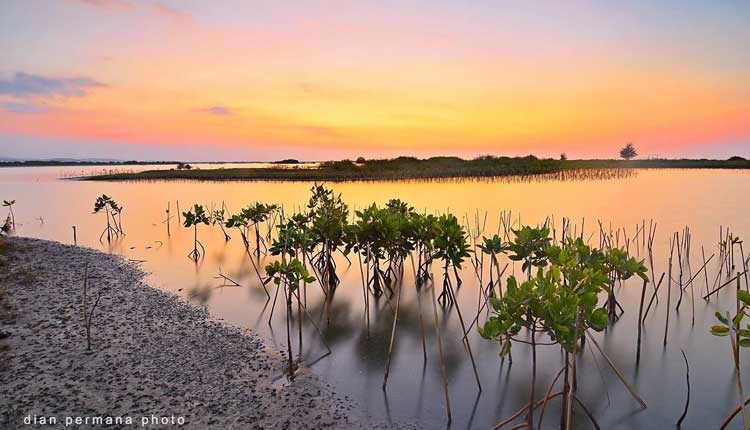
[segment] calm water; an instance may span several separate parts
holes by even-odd
[[[168,200],[174,212],[178,200],[183,211],[192,203],[220,206],[223,202],[231,211],[255,201],[281,203],[288,212],[305,205],[311,183],[231,182],[85,182],[55,179],[77,174],[82,168],[0,168],[0,199],[16,199],[15,211],[19,234],[73,243],[71,226],[77,226],[79,244],[141,260],[154,286],[206,304],[214,315],[236,325],[255,329],[280,349],[285,347],[284,307],[277,307],[271,329],[267,323],[270,309],[238,235],[226,244],[218,227],[200,227],[199,236],[209,252],[197,265],[185,256],[192,248],[192,233],[172,220],[170,238],[163,223]],[[670,234],[689,225],[692,235],[692,271],[701,267],[701,244],[708,256],[718,253],[709,267],[709,285],[718,271],[719,225],[727,226],[743,239],[750,234],[750,173],[741,171],[695,170],[643,170],[621,178],[508,181],[385,182],[332,184],[352,209],[398,196],[420,210],[439,212],[449,210],[458,216],[472,219],[476,210],[487,213],[486,233],[492,234],[498,229],[499,213],[509,210],[524,223],[535,224],[554,214],[557,221],[565,216],[584,229],[586,238],[597,230],[597,219],[614,229],[623,227],[631,238],[642,221],[656,220],[655,260],[657,277],[666,269]],[[684,349],[691,364],[692,404],[683,428],[715,428],[738,402],[728,339],[708,335],[714,312],[734,308],[734,293],[729,289],[709,304],[697,296],[706,288],[702,275],[695,280],[695,322],[693,326],[689,287],[679,314],[673,310],[678,294],[674,286],[668,346],[662,347],[666,302],[666,287],[660,291],[660,300],[648,316],[640,366],[635,366],[636,323],[641,285],[636,281],[626,283],[617,294],[626,311],[620,321],[596,338],[646,401],[649,408],[642,411],[597,353],[595,359],[588,347],[579,359],[579,394],[604,429],[671,428],[683,410],[685,394],[685,369],[680,349]],[[333,348],[333,354],[318,360],[326,351],[309,323],[304,324],[303,357],[311,368],[343,393],[359,401],[366,414],[381,418],[417,418],[428,428],[446,426],[432,309],[428,289],[420,294],[428,347],[428,363],[423,363],[416,292],[408,263],[387,395],[381,388],[393,315],[385,299],[371,301],[371,323],[369,337],[365,326],[359,268],[341,259],[338,272],[343,281],[334,297],[331,326],[326,326],[319,287],[308,286],[308,305]],[[483,340],[474,331],[470,336],[484,390],[478,395],[470,361],[460,341],[460,328],[455,310],[444,312],[438,307],[438,319],[444,340],[455,428],[488,428],[526,403],[530,380],[530,350],[522,345],[513,348],[513,366],[497,358],[497,344]],[[110,245],[97,241],[105,223],[104,217],[90,214],[96,197],[106,192],[124,206],[123,221],[126,237]],[[467,263],[457,299],[467,320],[476,314],[478,295],[476,278]],[[537,390],[543,392],[562,364],[559,348],[541,347]],[[559,419],[558,403],[552,402],[545,417],[546,428],[555,428]],[[243,286],[221,288],[215,276],[220,269]],[[591,428],[582,414],[575,414],[576,428]],[[645,249],[631,243],[631,253],[645,257]]]

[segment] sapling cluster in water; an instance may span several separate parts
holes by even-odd
[[[534,428],[535,410],[537,395],[535,391],[537,372],[537,347],[558,345],[564,351],[565,363],[545,395],[544,405],[553,396],[562,396],[563,402],[561,422],[562,428],[571,429],[573,402],[585,408],[575,396],[576,354],[586,337],[587,330],[602,331],[608,324],[609,299],[604,307],[599,305],[599,295],[611,289],[613,276],[611,255],[589,246],[581,239],[564,238],[560,245],[551,245],[547,226],[539,228],[525,227],[515,231],[516,239],[508,245],[512,260],[524,262],[522,268],[527,280],[519,280],[512,274],[507,280],[504,296],[490,298],[492,315],[480,329],[481,336],[501,343],[500,356],[510,355],[512,346],[517,343],[529,345],[531,349],[532,363],[529,403],[524,407],[527,428]],[[617,276],[626,279],[636,273],[647,281],[645,266],[636,260],[637,265],[622,268]],[[553,394],[553,387],[560,375],[565,375],[563,389]],[[519,337],[522,331],[528,334],[528,340]],[[536,268],[536,275],[532,274],[532,268]],[[540,335],[544,335],[545,340],[540,341]],[[540,421],[536,428],[543,428]]]
[[[227,242],[232,238],[226,231],[225,226],[226,221],[225,216],[226,211],[223,207],[220,209],[214,209],[211,213],[210,221],[212,225],[218,225],[223,233],[224,237]]]
[[[276,286],[269,325],[279,291],[283,292],[286,305],[288,355],[290,379],[295,375],[291,341],[292,299],[297,300],[300,355],[302,348],[302,311],[313,326],[316,320],[307,314],[307,285],[317,283],[325,300],[326,319],[330,322],[333,296],[341,281],[336,261],[358,262],[368,335],[370,324],[370,296],[385,299],[393,317],[383,386],[385,390],[395,341],[407,259],[412,266],[424,360],[428,359],[420,291],[431,292],[446,409],[450,420],[450,401],[437,305],[442,303],[445,313],[455,311],[462,329],[462,342],[473,367],[478,389],[482,387],[468,336],[478,323],[480,336],[498,342],[500,355],[512,362],[512,350],[522,345],[531,349],[531,379],[528,404],[501,424],[505,425],[525,414],[527,429],[543,428],[546,405],[555,398],[561,402],[560,428],[572,429],[573,409],[579,410],[597,425],[594,418],[576,393],[578,370],[576,362],[586,342],[595,347],[633,397],[645,408],[645,403],[591,334],[616,323],[625,311],[616,294],[619,287],[634,278],[643,282],[638,320],[636,364],[640,359],[641,327],[657,295],[662,278],[648,273],[644,261],[629,254],[634,244],[640,258],[641,246],[654,272],[653,244],[657,226],[643,222],[632,237],[619,230],[605,232],[601,223],[599,248],[590,245],[591,235],[585,240],[583,222],[579,229],[564,218],[562,232],[555,230],[554,217],[537,226],[525,225],[503,211],[496,234],[484,237],[485,225],[477,214],[476,226],[463,225],[451,212],[440,215],[420,213],[407,203],[394,198],[383,205],[373,203],[351,213],[342,196],[322,184],[313,185],[307,206],[288,216],[278,205],[256,202],[230,215],[224,208],[207,213],[200,204],[183,214],[185,226],[194,228],[194,247],[189,256],[197,261],[206,251],[198,239],[198,224],[219,225],[227,241],[231,230],[239,232],[249,258],[270,301],[267,283],[273,281]],[[732,338],[733,352],[740,346],[750,346],[750,327],[740,325],[750,306],[750,293],[738,292],[741,304],[734,317],[717,313],[720,324],[712,328],[713,334]],[[462,285],[461,270],[469,262],[479,280],[477,313],[467,328],[456,294]],[[536,392],[538,348],[559,348],[563,362],[545,393]],[[748,262],[736,237],[721,231],[719,278],[741,264],[746,271]],[[727,285],[728,281],[710,291],[707,265],[714,256],[703,256],[704,265],[684,283],[679,273],[680,295],[704,270],[707,298]],[[689,264],[689,229],[674,238],[672,244]],[[263,252],[277,258],[265,267],[265,276],[259,268]],[[653,295],[644,312],[647,285],[653,287]],[[733,254],[738,250],[742,258],[738,262]],[[739,282],[742,272],[730,279]],[[667,299],[667,319],[671,306]],[[479,317],[487,309],[486,319]],[[673,281],[669,273],[667,285]]]

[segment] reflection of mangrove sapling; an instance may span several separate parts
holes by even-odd
[[[9,208],[9,215],[11,222],[12,229],[15,230],[16,225],[15,224],[15,220],[13,211],[12,207],[15,202],[17,201],[13,200],[3,200],[3,206]]]
[[[106,218],[107,224],[99,239],[101,241],[103,236],[106,234],[108,242],[110,242],[113,236],[119,236],[119,234],[123,232],[118,223],[118,216],[121,222],[121,215],[122,208],[117,204],[115,200],[105,194],[104,194],[96,199],[93,213],[95,214],[104,210]]]
[[[300,282],[310,283],[316,280],[308,272],[300,261],[295,258],[288,260],[284,255],[281,261],[276,261],[266,266],[266,271],[269,276],[277,286],[281,286],[284,290],[287,308],[286,321],[288,351],[289,371],[289,378],[294,379],[294,364],[292,352],[290,321],[292,313],[292,299],[293,295],[299,288]]]
[[[451,304],[455,303],[455,298],[452,292],[452,286],[449,274],[449,269],[452,268],[455,276],[457,287],[460,287],[462,282],[460,277],[459,270],[465,258],[469,257],[469,247],[467,243],[467,237],[466,233],[456,217],[451,214],[446,214],[439,217],[437,223],[439,233],[434,240],[435,255],[434,257],[443,261],[443,289],[437,300],[443,304],[449,303]]]
[[[203,206],[196,203],[192,209],[182,214],[184,219],[183,225],[187,228],[194,227],[194,247],[187,256],[197,262],[201,255],[205,255],[205,248],[202,243],[198,239],[198,225],[201,224],[209,225],[210,222]],[[197,250],[200,245],[201,251]]]
[[[728,312],[724,315],[719,312],[714,313],[720,324],[711,326],[710,333],[716,336],[726,336],[730,338],[738,392],[740,399],[740,404],[730,416],[722,424],[721,429],[725,428],[737,414],[741,412],[743,423],[743,428],[748,428],[749,422],[745,406],[750,400],[746,401],[743,388],[740,369],[740,360],[739,347],[750,347],[750,324],[742,326],[743,320],[748,316],[748,309],[750,309],[750,293],[739,288],[740,280],[738,276],[737,281],[737,304],[738,310],[734,317],[730,317]]]

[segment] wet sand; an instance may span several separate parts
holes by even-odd
[[[79,417],[83,423],[72,422],[72,428],[128,428],[127,417],[133,422],[130,428],[142,428],[144,418],[149,421],[144,428],[239,428],[248,429],[391,428],[392,424],[366,422],[358,413],[355,402],[336,393],[307,369],[301,369],[291,384],[284,375],[285,363],[280,352],[269,349],[255,333],[212,320],[207,311],[148,285],[143,280],[144,272],[122,258],[88,249],[35,239],[5,238],[0,255],[0,428],[58,428]],[[91,351],[87,351],[82,301],[84,271],[88,267],[88,310],[101,293],[91,324]],[[107,421],[119,418],[124,425],[106,426]],[[54,416],[57,425],[48,425]]]

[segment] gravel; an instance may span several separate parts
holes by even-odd
[[[256,334],[212,320],[207,311],[150,286],[143,281],[144,273],[123,258],[89,249],[40,240],[14,237],[5,239],[0,254],[0,428],[60,428],[70,424],[70,428],[140,428],[301,429],[416,428],[412,425],[372,422],[358,415],[355,401],[338,395],[307,369],[300,369],[292,383],[284,375],[285,363],[281,354],[268,348]],[[91,350],[87,351],[82,301],[84,273],[88,269],[88,310],[101,293],[91,324]]]

